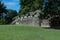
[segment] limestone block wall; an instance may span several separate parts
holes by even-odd
[[[49,21],[46,19],[40,20],[38,17],[40,12],[38,11],[34,11],[36,12],[28,12],[30,13],[23,16],[19,17],[10,24],[25,24],[36,25],[40,25],[42,27],[51,27],[49,25]],[[28,15],[29,15],[29,16],[28,17]]]
[[[39,18],[37,17],[29,17],[25,18],[21,17],[22,18],[17,19],[13,22],[11,23],[14,24],[26,24],[35,25],[39,25]]]
[[[20,17],[22,18],[19,18],[12,22],[12,24],[27,24],[34,25],[38,25],[42,27],[50,27],[49,22],[47,19],[40,20],[38,17],[24,17],[26,18]]]

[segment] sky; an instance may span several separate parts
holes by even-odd
[[[19,0],[0,0],[6,5],[7,9],[12,9],[17,11],[18,12],[20,8]]]
[[[7,9],[12,9],[17,11],[18,12],[20,8],[19,0],[0,0],[6,5]],[[46,1],[48,0],[44,0]]]

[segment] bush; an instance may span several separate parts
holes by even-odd
[[[58,16],[53,16],[55,17],[51,17],[49,21],[49,23],[52,29],[53,28],[60,28],[60,17]]]
[[[0,18],[0,25],[6,24],[6,20],[2,18],[1,20]]]

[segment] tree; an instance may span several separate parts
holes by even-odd
[[[43,19],[49,19],[50,22],[49,23],[52,28],[56,27],[55,28],[60,28],[60,0],[48,0],[48,2],[45,2],[45,6],[43,11],[44,12],[40,14],[40,18]],[[58,26],[59,27],[57,27],[57,26]]]
[[[44,0],[20,0],[21,9],[19,11],[20,15],[23,14],[24,15],[29,12],[39,10],[41,9],[43,4]]]
[[[3,13],[5,13],[6,15],[7,11],[6,6],[4,5],[5,4],[0,1],[0,16],[4,17],[3,16]]]
[[[6,6],[4,5],[5,4],[0,1],[0,24],[10,24],[13,20],[14,17],[17,16],[17,11],[15,10],[10,9],[6,9]],[[6,15],[5,16],[5,14],[6,14]]]
[[[7,14],[7,10],[5,5],[3,5],[5,4],[0,1],[0,24],[6,24],[6,21],[3,15],[5,14],[3,13]]]
[[[45,6],[43,11],[44,13],[40,15],[43,15],[44,18],[49,18],[55,16],[60,15],[60,13],[58,13],[60,10],[59,11],[60,7],[60,0],[48,0],[48,2],[45,2]]]
[[[16,10],[8,9],[7,8],[8,11],[6,17],[5,15],[6,24],[10,24],[13,20],[14,17],[17,16],[17,11]]]
[[[8,9],[7,16],[11,18],[15,17],[16,15],[17,17],[17,11],[16,10]]]

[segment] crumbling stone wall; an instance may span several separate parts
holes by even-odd
[[[35,25],[39,25],[39,17],[38,19],[39,13],[37,12],[28,12],[30,13],[23,16],[19,17],[14,21],[13,20],[12,24],[28,24]]]
[[[14,21],[13,20],[12,24],[25,24],[36,25],[40,25],[42,27],[51,27],[49,25],[49,21],[46,19],[40,20],[38,17],[40,12],[36,11],[34,12],[28,12],[30,13],[23,16],[19,17]]]

